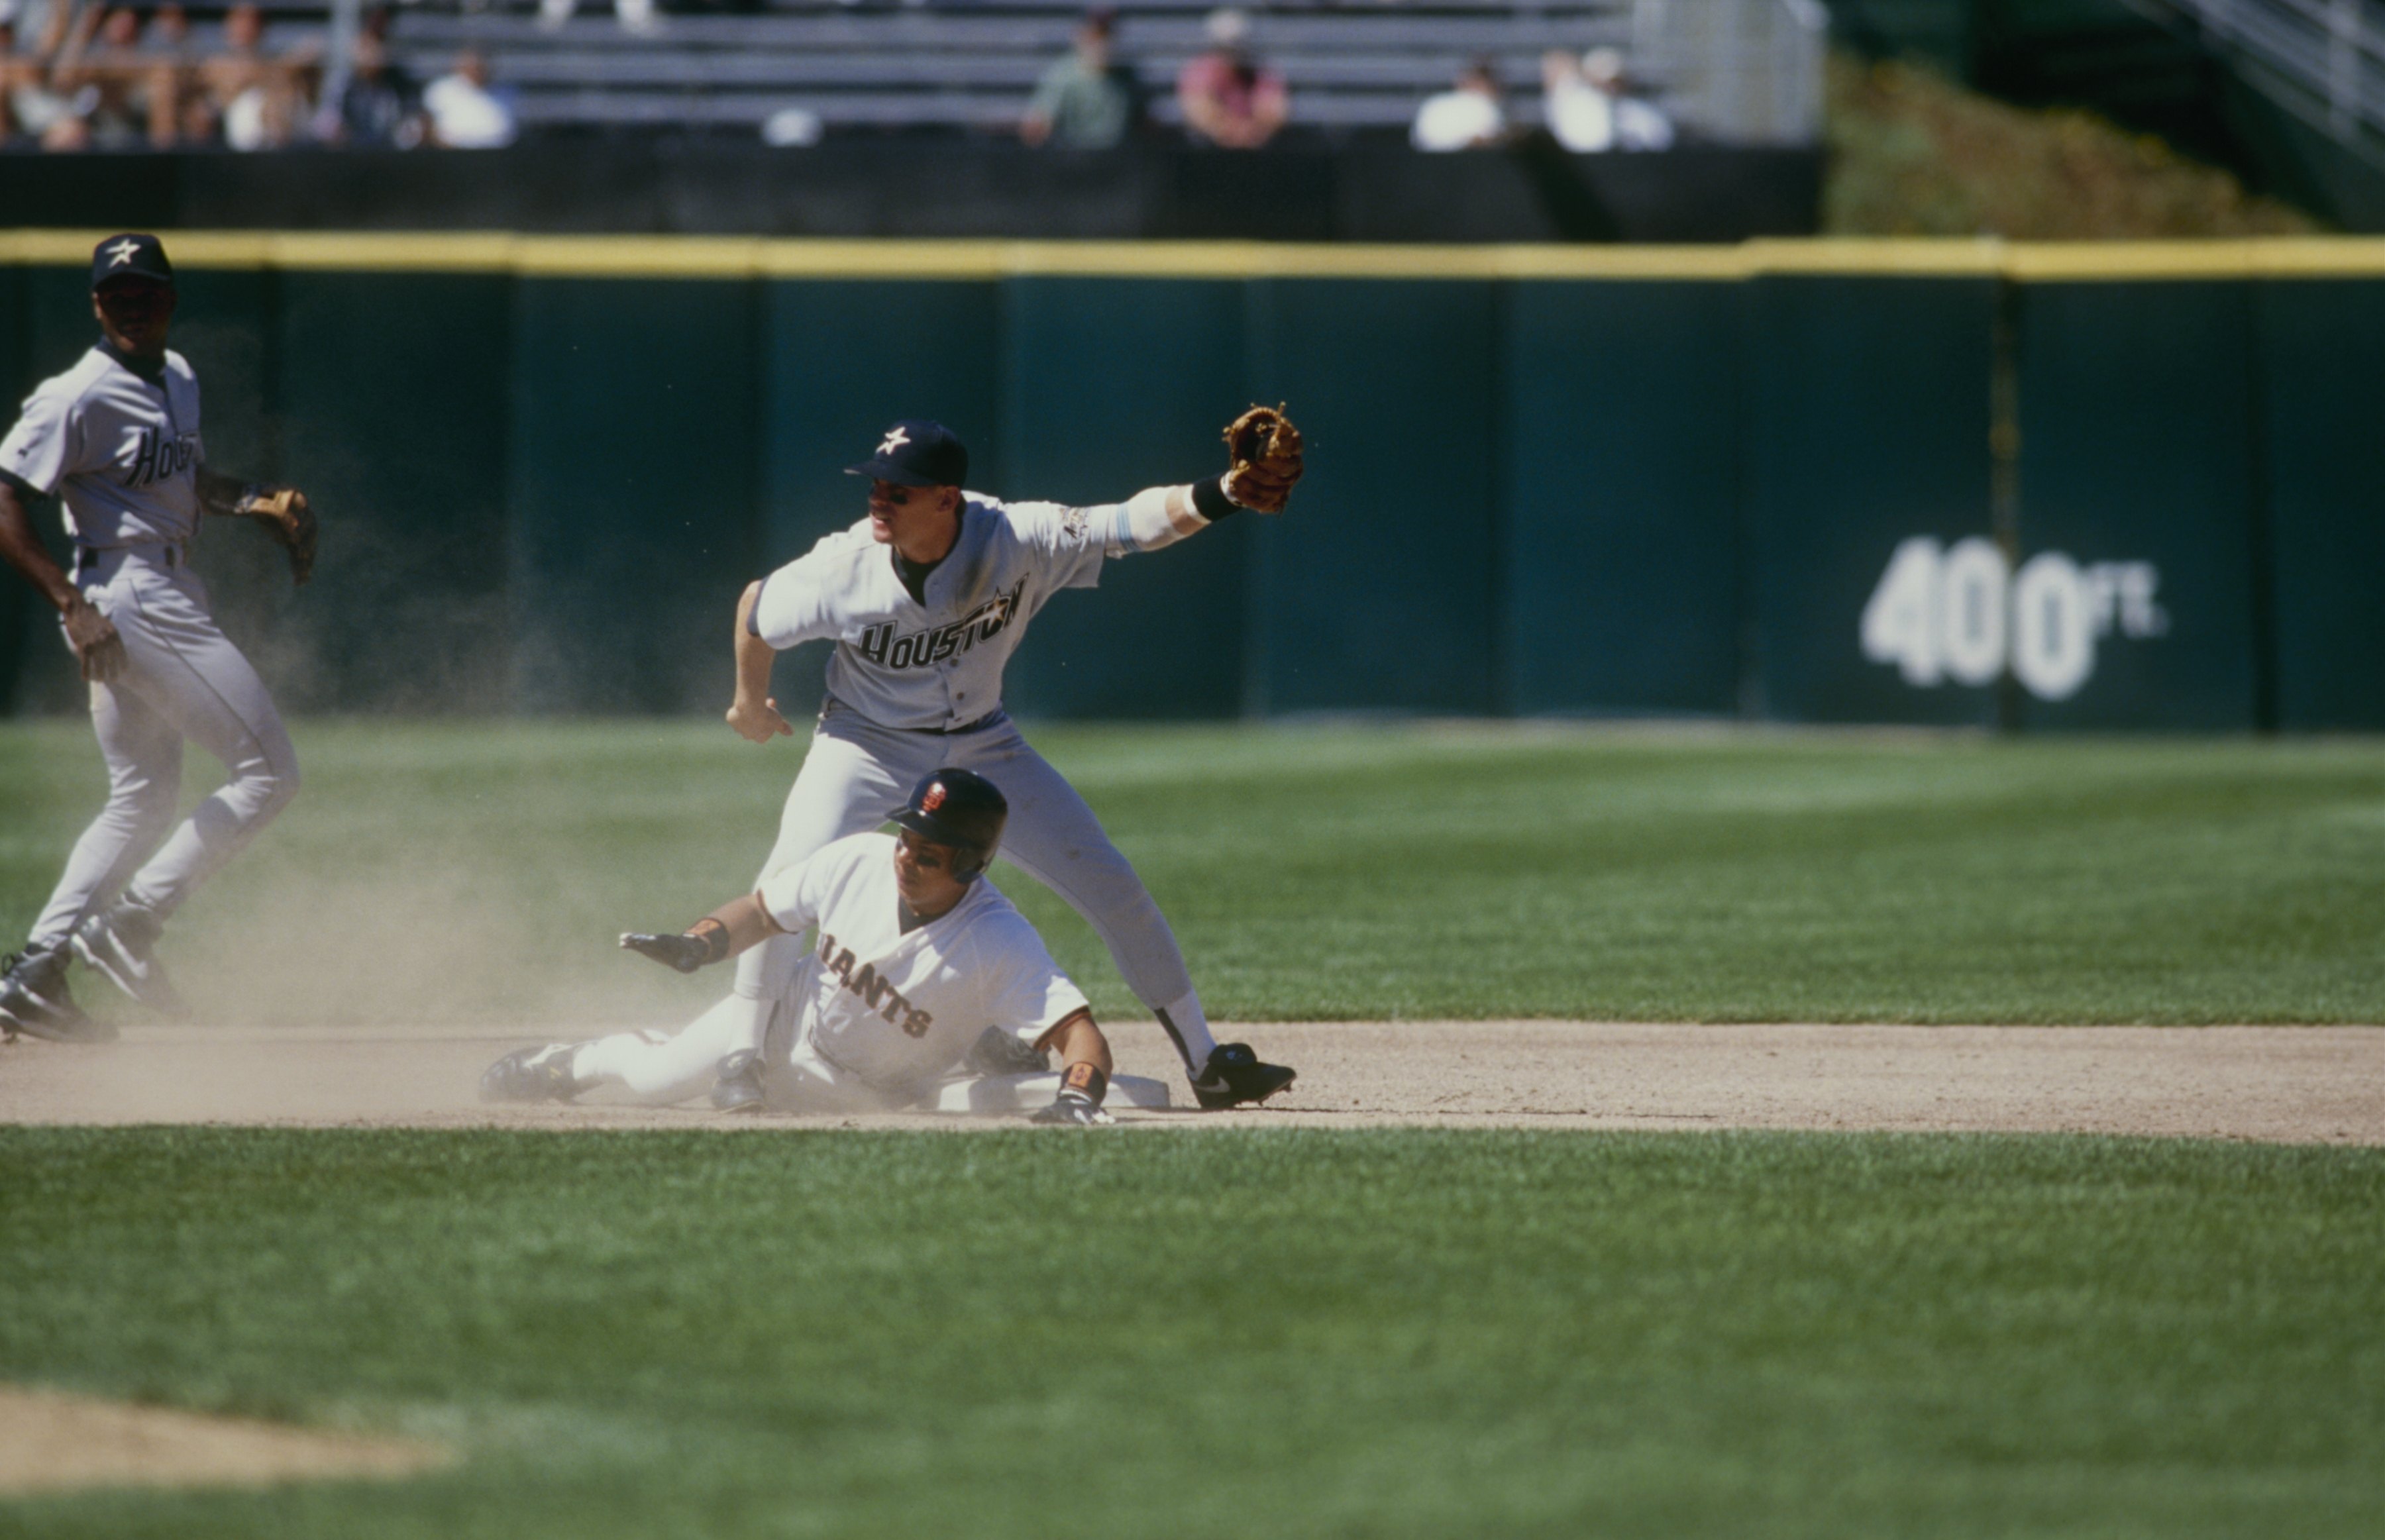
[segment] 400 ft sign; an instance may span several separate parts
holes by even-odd
[[[1946,682],[1976,686],[1992,683],[2007,667],[2025,689],[2042,700],[2059,701],[2075,694],[2092,676],[2098,641],[2115,632],[2130,639],[2158,638],[2167,630],[2168,617],[2156,602],[2157,569],[2147,562],[2079,564],[2060,552],[2041,553],[2011,572],[2002,551],[1986,538],[1968,538],[1943,549],[1935,538],[1915,537],[1900,542],[1862,613],[1860,634],[1863,654],[1869,662],[1896,664],[1906,682],[1926,688]]]

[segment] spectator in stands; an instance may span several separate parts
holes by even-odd
[[[177,77],[174,68],[143,46],[143,19],[128,6],[106,8],[94,5],[86,8],[60,56],[52,78],[57,90],[71,94],[92,147],[126,150],[145,142],[158,148],[171,147],[177,133]]]
[[[199,64],[196,76],[224,143],[234,150],[250,151],[279,148],[293,143],[306,117],[306,84],[315,61],[304,55],[280,59],[268,54],[264,45],[265,23],[259,6],[244,0],[225,13],[223,51]],[[195,114],[184,114],[185,135],[201,126]]]
[[[1544,103],[1550,131],[1566,149],[1580,153],[1601,153],[1612,150],[1664,150],[1675,141],[1672,124],[1661,110],[1633,92],[1624,73],[1622,56],[1613,48],[1592,49],[1578,64],[1569,54],[1555,51],[1542,56]]]
[[[1249,22],[1244,13],[1231,8],[1213,11],[1205,23],[1212,48],[1186,63],[1177,81],[1177,97],[1188,130],[1197,143],[1204,142],[1229,148],[1255,149],[1268,143],[1289,117],[1288,93],[1281,75],[1256,63],[1248,49]]]
[[[616,0],[617,18],[621,30],[635,35],[654,35],[661,31],[661,23],[656,14],[655,0]],[[576,9],[577,0],[540,0],[539,26],[547,30],[557,30],[563,27]]]
[[[34,59],[19,56],[16,8],[13,0],[0,0],[0,146],[6,146],[31,131],[21,118],[16,105],[19,91],[39,91],[44,84],[42,68]]]
[[[1112,52],[1117,12],[1105,6],[1088,12],[1075,33],[1072,52],[1045,69],[1020,126],[1020,137],[1029,146],[1053,143],[1064,148],[1093,150],[1112,148],[1121,143],[1143,118],[1141,85],[1131,67],[1117,60]]]
[[[468,50],[457,57],[453,71],[431,81],[424,90],[422,105],[428,116],[431,142],[443,147],[457,149],[494,149],[512,144],[517,135],[516,116],[506,96],[491,90],[486,61],[475,51]]]
[[[390,60],[384,41],[369,29],[357,34],[350,71],[325,135],[331,143],[356,148],[414,148],[424,141],[426,130],[416,84],[404,68]]]
[[[1430,96],[1421,105],[1411,127],[1412,146],[1425,152],[1452,152],[1494,145],[1504,138],[1506,127],[1493,62],[1480,57],[1459,73],[1454,89]]]

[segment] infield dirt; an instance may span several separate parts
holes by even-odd
[[[2042,1027],[1637,1025],[1530,1022],[1259,1024],[1242,1030],[1269,1058],[1299,1067],[1298,1084],[1264,1108],[1217,1115],[1192,1112],[1180,1074],[1156,1033],[1112,1029],[1121,1071],[1167,1080],[1182,1106],[1174,1112],[1119,1112],[1120,1124],[1147,1127],[1358,1126],[2053,1132],[2385,1146],[2385,1027]],[[596,1095],[572,1106],[487,1107],[475,1099],[479,1072],[512,1047],[586,1034],[494,1028],[261,1029],[138,1026],[107,1047],[66,1047],[25,1039],[0,1051],[0,1121],[31,1124],[206,1123],[270,1125],[575,1128],[861,1126],[960,1129],[1020,1128],[1020,1120],[903,1113],[861,1118],[727,1120],[702,1108],[643,1108]]]

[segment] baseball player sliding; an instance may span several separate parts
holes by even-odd
[[[144,1005],[178,1014],[181,1005],[155,954],[165,920],[285,806],[300,785],[292,744],[260,678],[211,617],[206,587],[189,566],[202,513],[261,519],[289,552],[294,581],[305,582],[315,556],[315,517],[296,491],[242,483],[205,465],[198,385],[189,362],[165,346],[177,299],[171,263],[154,234],[115,236],[95,247],[90,279],[102,340],[69,370],[40,384],[0,445],[0,553],[58,609],[66,640],[78,660],[110,779],[109,801],[77,842],[55,892],[0,979],[0,1028],[69,1042],[113,1037],[76,1007],[67,979],[70,951]],[[176,826],[184,739],[194,739],[226,764],[229,779]],[[51,560],[30,522],[25,499],[56,493],[74,548],[71,576]]]
[[[1118,504],[1076,508],[1046,503],[1005,503],[964,490],[969,458],[961,441],[934,421],[905,420],[892,427],[870,458],[847,469],[869,481],[867,517],[744,591],[735,627],[736,692],[727,720],[741,736],[763,745],[793,730],[768,692],[774,653],[816,640],[834,644],[818,728],[782,813],[780,834],[761,874],[765,884],[833,842],[877,825],[905,787],[939,764],[979,770],[1005,787],[1011,807],[1005,857],[1064,899],[1100,934],[1127,983],[1172,1038],[1202,1107],[1218,1109],[1261,1100],[1293,1082],[1293,1070],[1259,1062],[1248,1045],[1216,1043],[1179,946],[1152,897],[1075,789],[1026,742],[1002,708],[1002,670],[1032,617],[1057,590],[1096,584],[1104,559],[1174,544],[1243,509],[1280,513],[1303,470],[1298,431],[1277,411],[1254,407],[1227,430],[1234,465],[1224,476],[1188,486],[1154,486]],[[735,997],[745,1003],[732,1049],[750,1052],[768,1036],[772,1013],[806,954],[792,938],[774,938],[740,958]],[[724,1078],[723,1098],[733,1103],[743,1094]]]
[[[758,1051],[743,1046],[745,1011],[734,994],[675,1036],[633,1031],[581,1044],[525,1049],[498,1061],[481,1078],[482,1099],[496,1101],[568,1100],[599,1085],[618,1084],[647,1101],[679,1102],[714,1087],[716,1103],[734,1109],[829,1112],[897,1109],[920,1100],[955,1064],[984,1056],[978,1040],[990,1026],[1008,1043],[1004,1068],[1040,1067],[1042,1050],[1055,1050],[1066,1066],[1055,1102],[1032,1115],[1035,1122],[1093,1125],[1111,1121],[1102,1106],[1112,1069],[1111,1054],[1082,995],[1055,967],[1032,926],[982,875],[1002,838],[1008,805],[993,783],[965,769],[943,767],[927,776],[892,815],[900,834],[855,834],[774,872],[756,891],[727,903],[680,935],[625,934],[621,945],[687,973],[781,938],[799,950],[784,995],[785,1023]]]

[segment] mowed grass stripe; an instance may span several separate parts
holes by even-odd
[[[2042,739],[1490,725],[1035,728],[1033,739],[1087,796],[1173,920],[1214,1015],[1230,1019],[1546,1016],[1637,1020],[2154,1023],[2385,1022],[2385,742]],[[715,724],[315,721],[296,728],[307,789],[278,826],[177,919],[166,953],[195,1000],[232,1019],[303,1023],[491,1021],[681,1022],[708,1001],[705,987],[637,968],[610,949],[619,929],[681,924],[753,881],[802,753],[796,742],[755,750]],[[80,723],[0,725],[0,781],[13,802],[0,838],[0,933],[22,934],[104,787],[95,749]],[[996,873],[1110,1020],[1142,1017],[1091,931],[1030,879]]]
[[[0,1212],[12,1273],[0,1349],[6,1377],[201,1407],[430,1434],[468,1450],[463,1468],[414,1483],[241,1495],[101,1495],[0,1508],[0,1533],[133,1535],[1118,1534],[2359,1535],[2385,1510],[2384,1151],[2052,1137],[1221,1131],[1197,1137],[755,1133],[733,1135],[2,1129]]]

